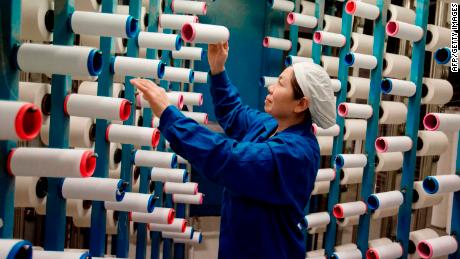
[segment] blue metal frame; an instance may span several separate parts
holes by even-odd
[[[451,230],[450,234],[455,236],[457,243],[460,239],[460,219],[459,221],[460,215],[460,191],[458,191],[454,193],[453,198],[452,215],[451,222]],[[460,176],[460,133],[459,131],[458,138],[457,150],[456,169],[456,174]],[[450,255],[449,254],[449,259],[455,259],[460,258],[460,249],[457,249],[457,251]]]
[[[336,108],[341,103],[346,101],[346,97],[349,67],[344,64],[344,57],[349,52],[350,46],[350,40],[353,17],[345,12],[345,3],[344,1],[342,11],[342,26],[341,33],[346,39],[345,46],[342,47],[339,52],[339,65],[338,78],[341,83],[341,89],[337,95],[336,104]],[[336,234],[337,226],[335,217],[331,216],[330,218],[330,222],[327,226],[326,234],[325,251],[327,255],[332,255],[336,241]],[[338,203],[340,192],[340,178],[335,176],[335,180],[331,181],[328,197],[328,203],[327,210],[329,215],[333,215],[332,210],[333,212],[334,205]],[[336,155],[342,153],[343,147],[343,137],[344,117],[336,116],[336,123],[340,129],[339,134],[334,139],[331,161],[332,166]]]
[[[66,211],[66,201],[60,194],[60,189],[62,178],[48,178],[48,192],[46,208],[45,231],[45,235],[44,246],[45,250],[50,250],[63,251],[65,239]],[[69,118],[64,112],[64,100],[71,88],[71,77],[67,75],[53,75],[51,83],[51,111],[49,141],[49,147],[66,149],[68,147],[69,125]],[[74,9],[72,0],[55,0],[54,21],[53,44],[58,45],[65,45],[72,46],[74,43],[74,35],[69,26],[67,25],[69,16],[73,13]]]
[[[297,56],[298,48],[297,50],[298,37],[298,33],[299,29],[297,25],[291,25],[289,31],[289,37],[292,44],[291,50],[289,51],[289,55],[292,55]],[[294,0],[295,6],[295,8],[293,12],[298,13],[300,9],[301,1],[299,0]]]
[[[90,252],[92,256],[102,256],[105,254],[106,224],[106,212],[103,201],[93,201],[92,204],[91,225],[90,234]],[[99,77],[98,81],[97,96],[108,96],[112,97],[113,81],[113,75],[110,71],[110,65],[114,52],[112,37],[100,37],[100,48],[102,52],[103,65],[102,66],[102,71]],[[95,171],[93,176],[95,177],[108,178],[109,149],[109,144],[106,140],[106,131],[109,122],[104,119],[96,119],[96,130],[95,151],[98,155],[98,157]],[[102,0],[102,13],[115,13],[117,5],[117,0]]]
[[[316,0],[315,3],[315,16],[317,20],[317,25],[313,33],[317,31],[321,31],[323,28],[324,14],[325,0]],[[317,64],[321,64],[322,47],[321,45],[316,43],[313,40],[312,47],[312,57],[314,61]]]
[[[397,241],[400,242],[403,249],[403,259],[407,258],[411,217],[414,174],[416,163],[416,146],[419,127],[420,108],[422,87],[422,82],[424,71],[426,36],[426,32],[429,9],[429,0],[417,0],[416,5],[416,15],[415,24],[424,30],[424,37],[419,41],[413,43],[412,53],[411,74],[411,81],[415,84],[417,89],[415,95],[409,98],[405,135],[411,138],[414,144],[411,150],[404,153],[404,157],[400,190],[404,195],[404,199],[403,204],[399,208],[397,228]]]
[[[0,100],[17,100],[18,96],[19,72],[10,61],[14,59],[14,49],[19,39],[20,33],[21,1],[9,0],[0,2],[0,19],[1,23],[0,38],[0,43],[2,47],[0,50],[0,55],[2,58],[0,64],[0,90]],[[13,238],[14,216],[14,198],[15,178],[9,175],[6,168],[6,159],[11,149],[16,147],[16,141],[0,141],[0,191],[0,219],[3,225],[0,229],[0,238]]]

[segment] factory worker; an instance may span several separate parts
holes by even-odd
[[[232,84],[225,70],[225,65],[228,55],[228,43],[208,45],[208,59],[210,67],[210,90],[217,120],[227,136],[213,132],[186,117],[175,107],[169,104],[164,90],[147,79],[134,79],[130,82],[141,91],[144,97],[150,104],[155,115],[160,118],[159,129],[164,137],[168,140],[173,151],[187,160],[196,171],[211,181],[224,187],[222,205],[219,250],[219,259],[253,259],[257,258],[290,259],[305,258],[306,249],[303,235],[297,226],[304,216],[304,211],[312,191],[319,166],[320,154],[318,143],[311,130],[312,122],[323,128],[327,128],[335,124],[335,102],[329,76],[321,66],[311,63],[298,63],[285,69],[280,75],[277,83],[268,87],[268,94],[265,100],[264,113],[243,104],[236,87]]]

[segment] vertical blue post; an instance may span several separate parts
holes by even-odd
[[[289,37],[292,44],[291,50],[289,51],[289,55],[293,55],[297,56],[298,34],[299,29],[297,25],[291,25],[289,31]],[[300,9],[301,0],[294,0],[295,6],[295,8],[293,12],[298,13]]]
[[[105,252],[106,226],[106,212],[103,201],[93,201],[92,204],[91,220],[90,239],[90,252],[92,256],[99,257],[104,256]],[[98,81],[97,96],[108,96],[112,97],[113,81],[113,75],[110,71],[110,65],[114,50],[112,37],[100,37],[100,48],[102,52],[103,63],[102,66],[102,71],[99,77]],[[106,140],[106,132],[108,124],[108,121],[104,119],[96,119],[96,126],[95,151],[98,155],[98,156],[94,177],[107,178],[108,176],[109,150],[109,144]],[[102,0],[102,13],[114,13],[116,10],[117,0]]]
[[[317,25],[313,33],[317,31],[321,31],[323,28],[324,14],[325,0],[316,0],[315,3],[315,16],[317,20]],[[312,47],[312,57],[314,61],[317,64],[321,64],[322,47],[321,45],[316,43],[313,40]]]
[[[48,192],[46,208],[45,231],[45,237],[44,246],[45,250],[53,250],[60,251],[64,250],[66,217],[66,200],[61,197],[60,190],[60,186],[62,182],[62,178],[48,178]],[[60,148],[64,149],[68,148],[69,122],[69,118],[64,112],[64,100],[71,87],[71,77],[67,75],[57,75],[53,74],[51,84],[51,109],[49,147],[54,148]],[[74,35],[68,24],[68,20],[74,9],[73,4],[74,0],[55,0],[53,44],[58,45],[73,45],[74,39]]]
[[[416,86],[416,91],[415,95],[409,98],[405,132],[406,136],[410,137],[414,144],[410,151],[404,152],[404,157],[400,190],[404,195],[404,199],[403,204],[399,208],[396,240],[401,243],[403,250],[403,259],[407,258],[411,217],[414,174],[416,163],[416,146],[419,127],[420,108],[422,88],[422,82],[424,71],[425,48],[426,42],[426,32],[429,9],[429,0],[417,0],[416,5],[416,15],[415,24],[424,30],[424,37],[419,41],[413,43],[412,53],[411,74],[411,80]]]
[[[129,228],[128,213],[124,212],[119,212],[117,232],[117,257],[128,257],[129,251]],[[122,147],[121,175],[121,179],[129,183],[127,191],[131,191],[133,162],[133,145],[129,144],[123,144]],[[125,78],[125,99],[134,104],[135,102],[134,88],[129,81],[133,78],[127,75]],[[132,0],[129,4],[129,14],[136,19],[140,19],[141,7],[141,0]],[[128,39],[127,54],[128,57],[138,57],[138,53],[137,36],[132,38]],[[129,118],[122,124],[127,125],[134,125],[135,113],[136,109],[132,108]]]
[[[19,72],[13,65],[11,61],[15,59],[13,50],[19,39],[21,15],[21,1],[9,0],[0,2],[0,19],[1,23],[0,36],[0,57],[2,57],[0,64],[0,100],[17,100],[18,94]],[[14,178],[7,173],[6,165],[8,154],[12,148],[16,147],[16,141],[0,141],[0,191],[0,220],[2,224],[0,227],[0,238],[13,238],[14,216],[14,193],[15,183]]]
[[[345,12],[345,4],[343,4],[342,13],[342,24],[341,33],[346,39],[345,46],[342,47],[339,52],[339,65],[338,78],[342,84],[336,100],[336,108],[341,103],[346,101],[346,94],[347,90],[346,87],[348,80],[348,67],[344,63],[344,59],[350,48],[350,39],[352,26],[353,16],[352,16]],[[328,198],[328,203],[327,210],[330,216],[330,222],[327,226],[326,235],[325,251],[327,255],[331,255],[333,253],[336,240],[336,231],[337,229],[336,218],[331,215],[335,204],[337,204],[339,200],[340,188],[340,177],[336,177],[331,183]],[[333,148],[331,160],[331,165],[334,165],[334,159],[336,155],[342,153],[343,147],[343,137],[344,117],[336,116],[336,124],[340,127],[339,135],[334,138]]]
[[[460,239],[460,191],[458,191],[454,193],[453,200],[452,212],[451,223],[451,232],[450,234],[455,236],[457,243]],[[460,176],[460,133],[459,131],[458,138],[457,150],[456,169],[456,174]],[[455,259],[460,258],[460,249],[457,249],[457,251],[450,255],[449,254],[449,259]]]
[[[378,127],[380,100],[380,85],[382,77],[383,57],[385,38],[385,28],[387,20],[386,16],[388,7],[385,0],[377,0],[377,6],[380,10],[380,14],[374,23],[374,39],[373,54],[376,58],[378,62],[376,68],[371,71],[371,80],[368,103],[372,108],[373,112],[372,116],[368,119],[367,124],[365,147],[365,152],[367,155],[367,163],[363,171],[363,176],[361,188],[361,199],[366,200],[369,195],[373,193],[375,173],[375,148],[374,143],[378,133]],[[371,216],[369,212],[360,216],[357,245],[363,255],[364,256],[368,248],[369,230]]]

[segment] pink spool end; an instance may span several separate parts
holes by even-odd
[[[175,211],[174,209],[170,209],[167,217],[167,221],[168,223],[166,224],[172,224],[173,220],[174,222],[175,215]]]
[[[105,133],[106,141],[110,142],[109,139],[109,133],[111,125],[108,125],[106,129],[106,135]]]
[[[388,35],[393,36],[397,35],[399,31],[399,24],[395,21],[391,21],[387,23],[386,27],[386,31]]]
[[[192,24],[190,23],[185,23],[182,28],[181,31],[181,35],[185,42],[193,42],[195,39],[196,35],[196,31]]]
[[[16,134],[20,140],[31,140],[35,138],[40,132],[42,122],[42,118],[40,110],[32,103],[25,104],[19,109],[15,119],[15,128]]]
[[[290,25],[295,23],[295,14],[291,12],[291,13],[288,14],[286,20],[289,25],[290,23]]]
[[[68,115],[69,115],[67,109],[67,103],[69,98],[71,94],[70,94],[66,96],[64,100],[64,104],[63,107],[64,105],[63,109],[65,114]]]
[[[377,250],[373,248],[371,248],[367,250],[366,255],[366,259],[378,259],[380,258]]]
[[[377,152],[382,153],[387,151],[388,149],[388,143],[384,138],[380,137],[376,139],[375,143],[375,147],[377,151]]]
[[[349,1],[346,3],[345,10],[348,14],[353,15],[355,12],[357,8],[357,3],[354,1]]]
[[[315,124],[312,124],[311,130],[314,135],[318,134],[317,133],[317,127],[319,127]]]
[[[338,109],[338,113],[341,117],[345,117],[348,113],[348,108],[346,104],[342,103],[340,105],[339,103]]]
[[[204,95],[200,94],[199,101],[199,105],[200,107],[203,103],[203,96]]]
[[[184,97],[182,94],[180,95],[179,96],[177,105],[179,109],[182,109],[184,105]]]
[[[85,152],[84,152],[81,158],[80,165],[80,172],[82,177],[89,177],[93,175],[96,165],[96,157],[92,151],[87,151]]]
[[[417,249],[418,254],[423,258],[431,258],[433,255],[433,249],[432,245],[424,240],[418,243],[416,250]]]
[[[322,35],[321,32],[317,31],[316,33],[315,31],[313,38],[315,43],[321,43],[322,39]]]
[[[198,192],[198,185],[199,184],[195,183],[194,194],[197,194]]]
[[[430,131],[434,131],[438,129],[440,125],[440,121],[439,117],[435,114],[432,113],[426,114],[423,120],[424,128]]]
[[[206,15],[207,11],[207,5],[204,1],[203,3],[203,7],[202,12],[203,15]]]
[[[127,100],[123,100],[120,106],[119,112],[120,120],[124,121],[128,119],[130,117],[131,111],[131,103],[128,101]]]
[[[343,208],[340,204],[336,204],[333,208],[333,215],[337,218],[342,219],[340,218],[344,218]]]
[[[269,47],[270,43],[269,45],[269,38],[267,37],[266,36],[263,40],[263,46],[265,47]]]
[[[154,131],[152,135],[152,139],[151,141],[152,147],[157,147],[159,143],[160,137],[160,131],[156,129],[154,129]]]
[[[9,153],[7,158],[7,162],[6,167],[7,171],[10,176],[14,176],[14,175],[11,170],[11,160],[13,156],[13,154],[15,151],[15,149],[12,149]]]
[[[209,121],[208,116],[208,114],[205,115],[204,124],[207,125]]]
[[[187,221],[184,219],[183,218],[182,223],[181,232],[184,233],[185,232],[186,228]]]
[[[203,194],[200,194],[200,198],[199,203],[200,205],[203,204]]]

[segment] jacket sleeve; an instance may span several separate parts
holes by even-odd
[[[261,121],[266,115],[258,110],[252,109],[248,105],[243,105],[237,88],[230,82],[226,70],[221,73],[210,77],[211,81],[210,94],[211,92],[216,117],[219,124],[224,130],[227,136],[240,141],[254,121],[255,122]]]
[[[283,152],[290,149],[274,136],[269,142],[260,143],[238,142],[211,131],[192,120],[183,116],[178,109],[170,105],[161,116],[159,128],[163,135],[170,143],[171,148],[179,155],[187,159],[198,172],[213,182],[222,185],[233,194],[243,196],[271,204],[282,205],[295,203],[291,189],[301,189],[306,179],[300,179],[291,172],[279,173],[276,160],[289,159],[289,155]]]

